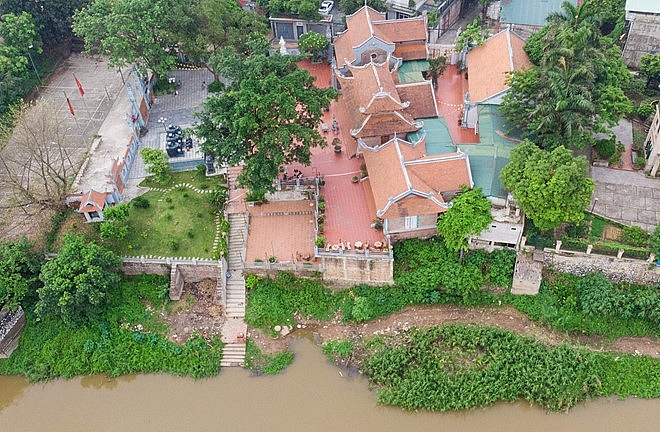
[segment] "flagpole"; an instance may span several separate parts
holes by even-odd
[[[73,107],[69,98],[65,91],[63,91],[70,112],[78,129],[82,137],[83,131],[82,129],[81,129],[75,114]]]
[[[77,86],[82,99],[85,110],[90,116],[89,122],[90,121],[91,121],[93,115],[89,110],[86,104],[84,97],[85,92],[83,88],[81,83],[73,72],[73,76]]]

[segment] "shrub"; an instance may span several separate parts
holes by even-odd
[[[325,201],[324,195],[318,195],[318,202],[320,203],[324,203]]]
[[[649,239],[649,244],[651,252],[652,253],[658,258],[656,259],[660,259],[660,225],[657,225],[653,233],[651,235]]]
[[[633,164],[634,168],[637,169],[643,169],[646,164],[646,160],[645,158],[641,156],[638,156],[634,159]]]
[[[140,208],[145,209],[150,207],[150,203],[149,200],[142,196],[139,196],[130,201],[134,208]]]
[[[616,145],[615,138],[611,138],[609,139],[601,139],[597,140],[594,147],[599,158],[604,159],[608,159],[614,155],[616,150]]]
[[[643,103],[636,108],[636,113],[639,118],[643,121],[644,121],[654,112],[654,108],[652,104],[650,103]]]
[[[318,227],[318,231],[321,233],[325,232],[324,231],[324,225],[323,223],[319,223]]]
[[[621,238],[623,242],[632,246],[641,247],[647,246],[649,238],[649,234],[641,228],[637,226],[625,226],[622,230]]]
[[[581,222],[568,224],[565,229],[567,235],[572,238],[582,238],[586,236],[589,230],[589,222],[586,220],[582,220]]]
[[[207,88],[208,92],[213,93],[219,93],[225,90],[225,85],[223,82],[219,81],[214,81],[209,84],[208,84]]]
[[[319,202],[318,207],[318,211],[321,212],[325,211],[325,203],[323,202]]]
[[[196,175],[201,179],[205,179],[206,177],[206,165],[204,164],[198,164],[196,167]]]
[[[317,247],[321,248],[325,247],[326,243],[326,241],[325,237],[321,236],[318,236],[316,239],[315,243]]]

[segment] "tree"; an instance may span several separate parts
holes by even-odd
[[[2,14],[11,13],[18,15],[24,12],[29,13],[33,18],[40,35],[40,39],[46,42],[48,46],[53,47],[66,42],[72,37],[72,31],[71,24],[74,11],[87,5],[91,0],[59,0],[37,1],[13,0],[3,0],[0,3],[0,11]]]
[[[352,15],[365,5],[365,2],[362,0],[339,0],[339,9],[346,15]],[[380,12],[386,12],[387,8],[386,1],[384,0],[367,0],[366,5]]]
[[[492,216],[490,212],[491,204],[483,195],[481,188],[477,188],[469,190],[467,186],[462,186],[463,193],[454,198],[451,202],[451,207],[444,213],[440,215],[437,227],[439,233],[444,239],[445,244],[447,248],[455,252],[461,252],[461,254],[468,249],[468,243],[469,237],[480,233],[489,225],[492,220]]]
[[[179,49],[193,64],[201,64],[212,72],[217,82],[218,76],[214,68],[213,63],[209,61],[210,57],[218,53],[222,47],[231,47],[237,52],[242,52],[247,49],[246,40],[252,35],[266,35],[268,30],[263,17],[252,11],[244,11],[235,0],[199,0],[186,10],[192,20],[187,25],[178,31]]]
[[[262,38],[251,42],[251,48],[248,55],[239,54],[226,49],[218,58],[219,71],[232,82],[224,93],[208,98],[201,111],[196,114],[199,121],[195,126],[195,135],[205,139],[202,147],[205,152],[216,156],[221,163],[233,166],[244,162],[243,170],[238,180],[241,185],[248,188],[256,196],[260,196],[273,189],[273,182],[281,165],[294,162],[310,164],[311,148],[327,145],[317,128],[321,121],[322,111],[338,93],[332,88],[319,89],[314,84],[315,79],[306,70],[298,68],[295,63],[299,58],[292,56],[283,56],[278,53],[267,57],[269,43]]]
[[[561,144],[580,149],[585,143],[594,144],[593,133],[608,132],[608,126],[614,126],[622,116],[631,112],[632,105],[621,88],[632,78],[623,62],[619,48],[609,39],[602,37],[599,31],[600,16],[597,8],[591,7],[591,2],[586,2],[577,8],[566,1],[562,6],[564,10],[549,17],[549,23],[534,37],[530,38],[525,50],[532,54],[532,60],[539,66],[523,71],[516,71],[509,78],[510,89],[505,96],[499,108],[511,125],[520,129],[525,137],[532,139],[541,147],[551,149]]]
[[[468,24],[464,30],[460,34],[456,41],[456,51],[461,51],[464,49],[470,50],[475,46],[483,45],[490,35],[488,29],[484,29],[476,18],[475,18],[472,23]]]
[[[39,318],[55,317],[60,319],[68,325],[75,325],[96,319],[102,312],[111,291],[117,288],[120,280],[118,272],[122,260],[112,252],[92,243],[85,243],[81,236],[74,236],[69,234],[64,237],[64,243],[56,258],[45,262],[41,267],[40,279],[44,285],[38,289],[39,297],[35,310]]]
[[[443,74],[447,66],[446,64],[447,58],[442,56],[435,58],[429,58],[429,74],[431,77],[433,88],[437,89],[438,85],[438,81],[439,77]]]
[[[26,74],[29,64],[28,50],[31,46],[35,53],[42,53],[41,40],[34,22],[30,14],[24,12],[19,15],[9,14],[2,15],[0,19],[0,36],[3,42],[0,46],[0,71],[9,72],[18,77]]]
[[[640,66],[639,70],[641,75],[645,78],[648,86],[651,80],[660,80],[660,54],[646,54],[641,57],[640,62]]]
[[[76,171],[75,160],[77,150],[71,145],[72,137],[70,127],[59,117],[54,107],[43,102],[33,106],[24,104],[12,110],[9,114],[12,121],[0,124],[0,139],[3,145],[0,151],[0,165],[5,173],[0,179],[0,186],[12,195],[16,203],[23,206],[29,204],[38,203],[46,207],[57,208],[61,206],[69,190],[69,184]]]
[[[145,147],[140,150],[140,155],[143,161],[147,166],[146,171],[151,174],[157,179],[161,181],[166,180],[170,168],[167,154],[162,150]]]
[[[25,237],[16,242],[4,242],[0,243],[0,309],[4,309],[15,310],[24,303],[24,299],[34,297],[36,297],[36,291],[40,284],[38,277],[41,263],[40,255],[34,252],[30,244]]]
[[[95,0],[90,5],[75,12],[73,19],[73,29],[75,34],[85,39],[86,52],[108,55],[111,67],[123,67],[135,63],[142,72],[152,71],[156,77],[166,76],[175,65],[179,31],[192,23],[192,19],[186,11],[192,0]]]
[[[310,53],[314,60],[322,58],[325,55],[327,55],[327,50],[329,43],[326,37],[313,31],[309,31],[300,36],[298,43],[299,49],[301,53]]]
[[[318,12],[318,10],[320,3],[318,0],[258,0],[257,3],[260,8],[268,12],[271,12],[276,14],[295,15],[299,17],[300,19],[312,21],[322,18]]]
[[[113,238],[124,239],[128,232],[128,228],[126,224],[129,214],[129,205],[126,203],[121,203],[114,206],[106,207],[103,211],[103,221],[100,228],[102,239]]]
[[[583,156],[575,157],[571,151],[561,146],[550,152],[541,149],[530,141],[526,140],[511,151],[511,160],[500,173],[500,180],[510,191],[520,207],[539,229],[545,230],[557,227],[563,222],[578,223],[584,218],[584,209],[589,205],[594,188],[594,183],[587,175],[587,159]]]

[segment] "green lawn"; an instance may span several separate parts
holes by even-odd
[[[145,178],[140,184],[140,186],[154,188],[169,188],[178,184],[186,183],[202,190],[208,190],[218,186],[225,186],[226,180],[225,176],[221,175],[210,177],[202,176],[196,171],[185,171],[183,172],[169,173],[166,181],[158,181],[152,177]]]
[[[167,193],[151,191],[141,196],[150,202],[147,209],[130,205],[128,221],[128,235],[123,239],[101,239],[98,230],[99,224],[86,224],[78,213],[73,213],[64,224],[55,243],[55,250],[59,249],[63,235],[67,233],[84,235],[88,241],[95,241],[122,256],[156,256],[214,258],[213,244],[216,228],[212,207],[208,198],[210,194],[200,194],[187,187],[178,187]],[[218,244],[219,251],[227,251],[226,236]],[[221,218],[222,230],[228,233],[229,229],[226,221]]]

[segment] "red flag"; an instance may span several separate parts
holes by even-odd
[[[73,117],[75,117],[75,113],[72,105],[66,93],[64,91],[65,96],[69,109],[70,112]]]
[[[79,91],[82,97],[85,93],[83,88],[82,85],[78,79],[74,74],[73,76]]]

